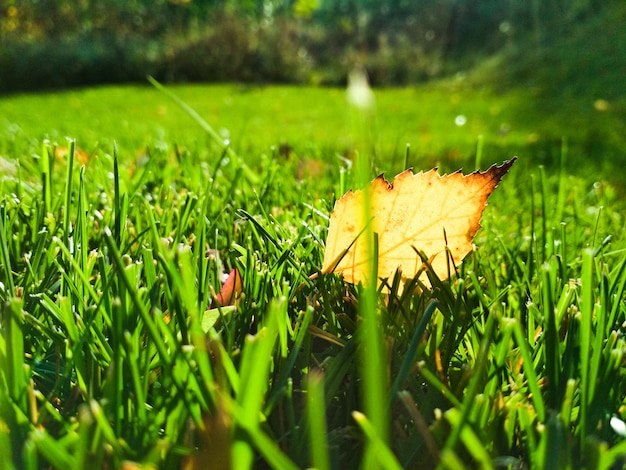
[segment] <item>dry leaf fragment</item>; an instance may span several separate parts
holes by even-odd
[[[418,251],[423,252],[430,261],[434,272],[442,279],[447,278],[449,272],[447,248],[456,267],[472,249],[472,241],[480,226],[480,221],[487,199],[517,159],[513,158],[499,166],[494,165],[484,172],[477,171],[465,176],[460,171],[442,176],[435,169],[414,174],[410,169],[399,174],[389,183],[382,174],[370,183],[369,190],[372,232],[377,235],[378,249],[378,279],[392,279],[397,271],[401,271],[403,280],[413,279],[423,266]],[[363,207],[364,191],[350,191],[337,200],[331,216],[322,273],[337,272],[349,283],[369,282],[367,272],[371,256],[365,239],[366,225]],[[430,285],[425,272],[419,278],[426,286]]]
[[[182,458],[180,470],[226,470],[232,468],[231,456],[230,451],[232,443],[232,419],[222,400],[224,399],[220,399],[217,404],[216,409],[211,413],[203,413],[202,420],[203,427],[198,429],[191,429],[195,442],[196,451],[190,455]]]
[[[90,158],[89,154],[85,151],[79,147],[75,147],[74,152],[74,156],[75,160],[79,162],[82,165],[86,165]],[[57,146],[54,150],[56,158],[60,160],[66,160],[69,156],[69,148],[62,146]]]

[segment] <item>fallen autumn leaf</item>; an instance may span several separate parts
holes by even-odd
[[[480,226],[480,221],[487,199],[516,160],[515,156],[501,165],[493,165],[488,170],[464,175],[459,171],[446,175],[439,175],[435,169],[425,172],[413,173],[411,169],[400,173],[390,183],[381,174],[370,183],[369,188],[371,215],[367,219],[377,237],[378,255],[378,280],[391,278],[400,270],[404,281],[414,278],[419,273],[423,263],[418,252],[423,252],[430,261],[434,272],[442,279],[448,278],[449,264],[446,247],[455,266],[472,250],[472,241]],[[364,191],[350,191],[337,200],[331,214],[322,273],[337,272],[349,283],[368,282],[368,267],[372,257],[364,236],[366,223],[363,205]],[[425,273],[421,273],[420,280],[426,287],[431,286]]]

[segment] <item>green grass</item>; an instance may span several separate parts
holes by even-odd
[[[476,79],[471,75],[423,86],[380,90],[376,98],[376,118],[372,125],[375,132],[371,150],[380,169],[389,173],[401,171],[407,144],[411,146],[409,164],[421,169],[441,164],[452,170],[473,163],[478,135],[483,137],[484,153],[493,161],[502,160],[519,153],[539,164],[559,167],[562,138],[566,138],[570,149],[570,172],[586,176],[590,171],[611,177],[625,163],[622,150],[626,142],[623,115],[626,105],[623,100],[610,99],[607,111],[594,110],[594,100],[609,97],[581,95],[548,102],[532,87],[494,91],[474,86]],[[55,93],[7,96],[0,100],[0,156],[37,153],[43,138],[64,145],[66,135],[77,139],[78,145],[90,154],[111,154],[112,140],[117,142],[121,160],[126,162],[144,154],[146,147],[165,149],[175,145],[201,155],[210,151],[209,138],[176,103],[152,87],[123,86],[82,89]],[[282,144],[288,145],[297,157],[319,159],[336,164],[336,155],[351,155],[358,144],[343,90],[293,86],[261,87],[238,85],[177,85],[170,88],[177,96],[197,111],[242,156],[254,160],[260,152],[270,154]],[[455,124],[457,116],[465,116],[466,122],[462,127]]]
[[[497,96],[448,83],[424,88],[378,91],[374,151],[367,145],[369,133],[352,121],[341,90],[280,87],[182,86],[170,89],[202,115],[213,130],[229,129],[232,146],[226,149],[167,97],[150,88],[126,87],[7,97],[0,101],[2,165],[0,213],[0,448],[6,468],[120,468],[131,461],[152,468],[322,468],[502,468],[610,468],[624,465],[626,441],[615,424],[626,419],[625,326],[626,261],[622,178],[593,168],[572,134],[568,146],[546,140],[547,158],[527,135],[542,132],[544,121],[516,116],[514,104],[524,93]],[[491,198],[472,252],[452,280],[439,280],[431,273],[432,291],[383,294],[346,284],[336,275],[314,276],[322,264],[328,218],[335,196],[384,169],[391,175],[403,169],[407,140],[411,145],[408,162],[423,170],[440,161],[446,169],[483,167],[518,153],[519,161]],[[236,308],[216,309],[211,302],[226,273],[236,266],[242,274],[243,294]],[[74,157],[64,135],[78,138],[76,145],[94,154],[84,167]],[[302,172],[302,159],[323,161],[323,173]],[[360,165],[335,156],[355,148]],[[68,158],[54,157],[54,143],[69,147]],[[282,155],[276,146],[288,142],[296,155]],[[507,135],[497,135],[503,121],[513,124]],[[466,114],[467,125],[456,127],[454,117]]]

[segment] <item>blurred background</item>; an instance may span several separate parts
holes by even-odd
[[[343,85],[348,70],[355,66],[365,67],[374,86],[407,85],[439,77],[467,72],[491,59],[499,62],[491,71],[500,80],[524,80],[530,87],[565,87],[575,93],[590,76],[603,76],[603,82],[595,85],[607,102],[624,92],[626,54],[625,1],[619,0],[179,0],[5,0],[0,1],[0,91],[9,91],[121,82],[144,81],[147,73],[163,81],[225,81],[327,85]]]
[[[84,124],[98,114],[101,120],[90,125],[118,138],[120,118],[111,119],[111,130],[102,122],[112,110],[124,108],[124,120],[140,125],[147,115],[139,103],[156,99],[136,89],[109,93],[100,110],[98,98],[89,102],[87,94],[65,95],[57,108],[11,98],[25,92],[73,89],[105,84],[147,84],[146,74],[172,86],[193,83],[237,84],[238,89],[213,89],[209,97],[204,89],[176,88],[176,92],[218,125],[240,130],[239,143],[246,135],[262,140],[273,126],[282,132],[256,144],[265,147],[303,139],[317,113],[312,139],[323,145],[323,122],[330,133],[343,123],[337,116],[346,103],[331,90],[346,86],[347,75],[357,67],[365,70],[373,87],[390,90],[378,96],[380,132],[383,154],[403,155],[403,143],[413,141],[418,154],[440,158],[468,160],[478,135],[484,135],[493,158],[507,158],[521,151],[538,164],[559,163],[565,141],[580,171],[588,173],[587,166],[624,181],[620,170],[626,162],[626,0],[101,0],[0,0],[0,98],[0,119],[8,129],[16,122],[26,130],[36,108],[41,126],[29,132],[39,138],[55,121],[61,135],[74,135],[81,126],[71,122],[72,116]],[[185,132],[188,123],[161,104],[150,116],[170,132]],[[296,96],[284,89],[264,95],[264,86],[277,84],[301,86]],[[256,123],[254,116],[265,110],[273,121]],[[85,146],[99,137],[78,135]],[[338,151],[337,137],[328,138],[328,147]],[[69,115],[60,119],[63,107]]]

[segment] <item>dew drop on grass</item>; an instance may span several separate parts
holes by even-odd
[[[458,115],[455,119],[455,124],[459,127],[461,127],[465,125],[467,121],[467,120],[466,116],[462,115]]]
[[[611,427],[615,432],[617,434],[621,436],[622,437],[626,437],[626,423],[620,419],[616,417],[612,417],[609,423]]]

